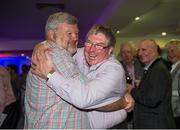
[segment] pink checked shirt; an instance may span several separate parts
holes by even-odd
[[[27,78],[26,88],[25,99],[25,128],[29,128],[34,129],[32,128],[40,129],[38,128],[49,129],[55,128],[58,129],[86,129],[90,128],[89,120],[88,119],[87,112],[85,112],[81,111],[68,103],[61,98],[50,88],[47,86],[46,81],[34,75],[30,71]],[[64,49],[58,47],[53,43],[50,44],[52,45],[48,44],[51,48],[54,48],[52,53],[50,54],[52,59],[55,64],[57,71],[61,73],[64,77],[69,78],[75,76],[75,75],[80,75],[79,72],[76,65],[75,65],[71,55]],[[84,83],[84,79],[80,79],[80,76],[79,76],[79,80],[83,81]]]

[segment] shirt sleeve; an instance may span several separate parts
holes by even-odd
[[[91,80],[90,80],[84,84],[79,80],[76,79],[76,77],[67,79],[65,78],[60,74],[56,72],[50,77],[47,83],[59,96],[68,102],[76,106],[77,107],[85,109],[91,109],[100,107],[111,103],[116,101],[122,97],[120,96],[123,96],[125,89],[125,82],[124,71],[118,66],[113,66],[108,65],[108,66],[104,71],[97,75],[95,79]]]
[[[120,110],[112,112],[102,112],[94,111],[88,112],[88,115],[92,130],[94,128],[99,129],[97,128],[102,129],[110,128],[122,122],[126,119],[127,115],[127,112],[123,109],[121,110]]]

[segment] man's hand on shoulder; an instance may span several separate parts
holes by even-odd
[[[47,59],[47,58],[45,54],[47,51],[51,51],[53,50],[49,48],[45,43],[46,41],[39,43],[34,47],[32,55],[32,62],[35,63],[38,61],[41,61],[41,59]]]
[[[31,68],[31,72],[36,75],[44,79],[47,79],[48,72],[49,73],[51,72],[54,71],[54,67],[53,63],[50,58],[48,53],[50,52],[48,51],[52,51],[48,46],[43,43],[40,43],[36,45],[33,51],[32,57]]]

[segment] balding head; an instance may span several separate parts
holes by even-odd
[[[159,56],[158,50],[158,46],[156,42],[154,41],[156,40],[148,39],[143,39],[145,40],[141,40],[138,46],[138,55],[142,63],[146,64],[146,65],[150,63],[154,60]]]

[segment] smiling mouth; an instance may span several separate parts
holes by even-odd
[[[89,56],[90,61],[91,60],[94,60],[95,58],[95,56]]]
[[[93,59],[92,60],[96,58],[96,55],[94,54],[89,54],[89,59]]]

